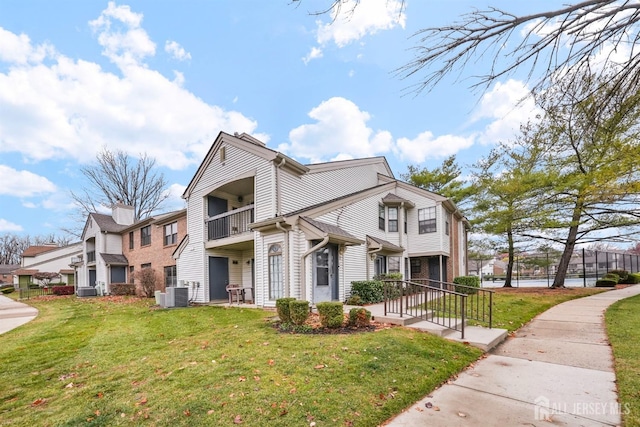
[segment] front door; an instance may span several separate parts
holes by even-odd
[[[209,257],[209,293],[210,301],[214,300],[227,299],[228,295],[226,287],[229,283],[229,277],[228,258],[224,257]]]
[[[96,275],[96,270],[89,270],[89,282],[88,286],[95,287],[96,283],[97,276]]]
[[[314,284],[313,301],[315,303],[319,302],[337,300],[338,296],[338,252],[337,245],[333,244],[329,244],[314,253],[313,262],[313,280]]]
[[[429,286],[441,288],[442,286],[440,279],[440,258],[436,256],[428,257],[428,262],[429,280],[430,278]]]

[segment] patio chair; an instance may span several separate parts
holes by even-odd
[[[237,284],[230,284],[226,286],[226,290],[228,293],[229,300],[229,304],[233,304],[234,298],[239,305],[241,301],[241,298],[244,303],[244,290],[242,286]]]

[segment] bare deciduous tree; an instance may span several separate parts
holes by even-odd
[[[45,244],[54,243],[58,246],[65,246],[69,244],[70,240],[67,236],[62,237],[51,234],[42,236],[18,235],[11,233],[0,234],[0,264],[19,264],[21,256],[24,250],[30,246],[36,246]]]
[[[128,154],[120,150],[113,152],[105,148],[96,156],[97,164],[80,168],[82,173],[88,181],[88,185],[82,189],[81,193],[71,193],[72,198],[81,207],[83,219],[87,213],[98,211],[98,206],[110,207],[119,202],[133,207],[135,220],[147,218],[154,210],[158,209],[168,196],[166,192],[167,182],[163,174],[155,171],[155,160],[144,153],[134,162]],[[71,234],[79,234],[75,232]]]
[[[400,78],[418,77],[418,82],[411,86],[416,93],[430,90],[448,75],[464,71],[467,66],[473,65],[473,72],[479,72],[476,61],[482,58],[491,60],[488,69],[475,76],[476,80],[472,87],[486,89],[490,84],[513,73],[518,69],[526,69],[535,92],[549,86],[558,72],[574,75],[591,73],[597,68],[609,71],[611,65],[616,65],[617,71],[610,86],[614,90],[624,89],[629,82],[640,80],[640,50],[637,46],[640,41],[640,2],[628,0],[584,0],[565,5],[561,8],[523,15],[519,15],[494,7],[473,10],[461,16],[459,21],[439,27],[428,27],[416,32],[415,59],[395,70]],[[329,0],[327,6],[314,14],[331,13],[334,18],[339,14],[354,14],[362,0]],[[407,4],[403,0],[400,13]]]

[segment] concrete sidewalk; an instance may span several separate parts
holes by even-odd
[[[35,318],[38,314],[38,310],[32,307],[4,296],[0,295],[0,335],[26,323]]]
[[[618,404],[612,354],[605,331],[604,312],[609,305],[621,299],[640,294],[640,284],[566,302],[553,307],[540,315],[472,367],[463,372],[453,381],[444,385],[389,421],[384,425],[396,427],[433,426],[521,426],[548,425],[577,426],[616,426],[621,424],[621,413],[626,409]]]

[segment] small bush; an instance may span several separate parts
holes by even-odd
[[[616,283],[616,284],[620,281],[620,277],[618,274],[612,273],[607,273],[601,278],[615,281]]]
[[[456,284],[455,288],[455,292],[470,295],[477,294],[480,287],[480,278],[477,276],[459,276],[454,278],[453,283]]]
[[[119,283],[121,284],[110,284],[110,291],[112,295],[122,296],[123,295],[129,295],[133,296],[136,295],[136,288],[135,284]]]
[[[73,295],[75,290],[73,286],[54,286],[52,289],[52,293],[55,295]]]
[[[369,326],[371,319],[371,312],[363,308],[352,308],[349,312],[349,326],[362,327]]]
[[[162,290],[156,287],[162,281],[160,281],[156,272],[153,268],[144,268],[134,272],[134,277],[139,283],[141,290],[141,295],[145,297],[150,298],[154,297],[156,289]]]
[[[606,278],[601,279],[597,280],[595,286],[598,287],[614,287],[618,283],[617,280]]]
[[[0,292],[3,294],[9,294],[15,291],[14,287],[12,286],[8,287],[0,287]]]
[[[352,297],[358,295],[364,304],[368,304],[382,302],[384,299],[384,293],[383,282],[378,280],[369,280],[367,281],[357,281],[351,282],[351,291]]]
[[[624,284],[636,284],[640,283],[640,273],[629,273],[626,280],[625,280]]]
[[[295,325],[301,325],[305,323],[309,316],[309,302],[302,300],[294,300],[289,302],[289,307],[291,322]]]
[[[360,306],[365,304],[364,303],[362,299],[359,295],[353,295],[347,299],[345,303],[347,305],[356,305]]]
[[[344,317],[343,304],[340,302],[332,302],[321,302],[316,304],[319,316],[320,323],[324,327],[333,328],[331,329],[339,328],[343,325],[344,321]]]
[[[276,309],[281,323],[291,323],[290,308],[290,302],[297,299],[289,297],[287,298],[280,298],[276,300]]]
[[[607,273],[610,274],[615,274],[619,276],[619,278],[618,282],[621,283],[625,280],[626,280],[629,274],[629,272],[625,270],[618,269],[616,270],[612,270]]]

